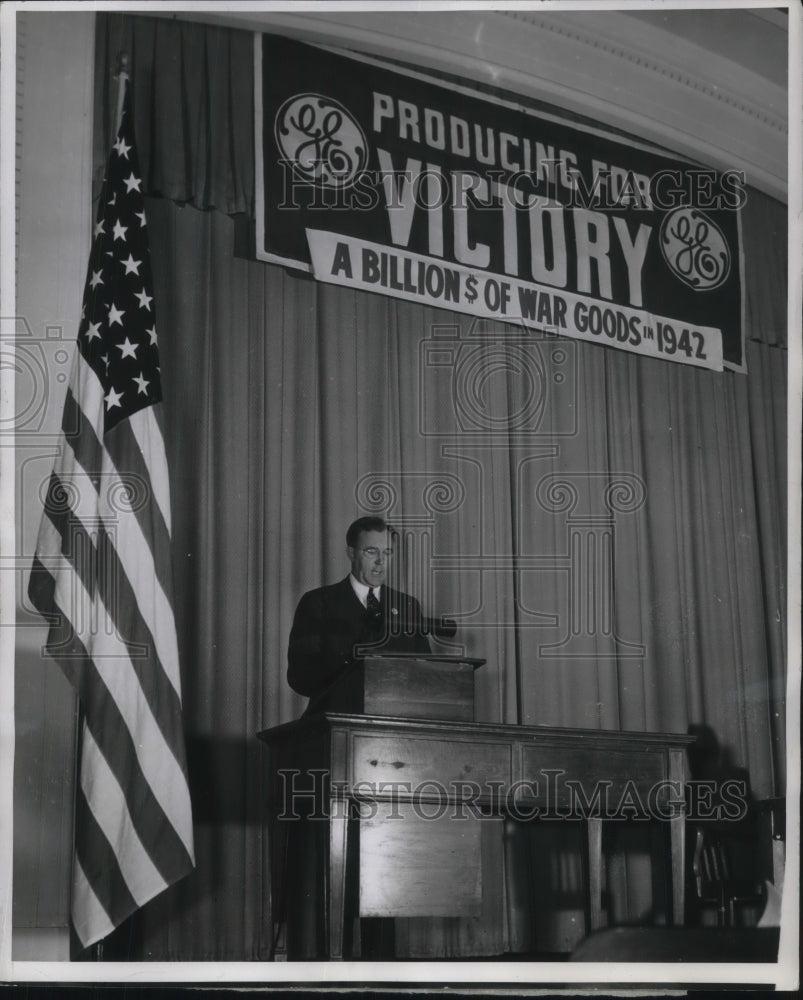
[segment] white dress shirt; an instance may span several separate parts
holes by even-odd
[[[374,595],[381,604],[381,586],[372,588],[359,581],[350,573],[349,578],[353,590],[364,607],[367,607],[367,600],[369,591],[373,589]]]

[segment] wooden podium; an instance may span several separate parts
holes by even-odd
[[[360,917],[479,916],[483,902],[482,826],[477,819],[456,825],[448,809],[424,809],[421,802],[402,795],[388,807],[358,805],[358,913]],[[444,655],[376,654],[365,656],[357,671],[356,697],[353,706],[344,705],[341,711],[362,713],[367,716],[460,723],[475,721],[474,673],[486,660]],[[406,764],[399,759],[397,788],[406,791]],[[356,686],[345,682],[344,691],[353,692]],[[498,884],[501,873],[495,873],[494,884]]]
[[[446,721],[474,721],[474,673],[486,660],[444,655],[372,654],[364,657],[331,688],[327,696],[327,710],[350,714],[359,713],[378,716],[402,718],[439,719]]]

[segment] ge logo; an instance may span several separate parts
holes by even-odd
[[[677,209],[666,216],[660,229],[660,247],[667,264],[680,279],[696,290],[708,290],[720,286],[727,278],[731,268],[731,255],[726,239],[717,225],[700,210],[689,207]]]
[[[298,173],[307,181],[329,187],[341,187],[350,185],[367,164],[367,142],[360,126],[346,109],[335,100],[315,94],[303,94],[292,97],[283,103],[275,116],[274,131],[277,144],[285,160],[293,164]]]

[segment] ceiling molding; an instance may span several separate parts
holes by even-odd
[[[761,44],[740,46],[739,61],[726,55],[716,9],[694,25],[693,38],[685,37],[671,20],[671,12],[656,9],[654,19],[642,10],[637,17],[620,11],[549,11],[517,9],[409,12],[391,10],[356,13],[243,11],[226,13],[177,15],[253,30],[273,31],[308,41],[359,50],[369,55],[400,59],[423,69],[440,70],[505,89],[519,96],[547,102],[620,129],[716,168],[744,170],[747,184],[785,201],[787,188],[787,91],[779,82],[778,62],[786,63],[787,35],[782,21],[754,17],[750,11],[726,11],[728,31],[761,32]]]

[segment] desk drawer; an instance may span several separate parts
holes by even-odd
[[[494,782],[507,786],[512,780],[512,746],[491,741],[473,742],[442,738],[427,738],[411,736],[354,734],[351,745],[351,779],[353,783],[363,782],[378,791],[381,783],[400,782],[402,795],[420,790],[420,794],[438,798],[458,792],[465,797],[468,793],[465,788],[455,788],[454,783],[475,782],[483,796],[490,794],[489,783]],[[430,787],[419,788],[425,781],[435,783]],[[385,795],[392,790],[388,786]]]
[[[615,814],[620,806],[627,808],[631,802],[634,807],[650,805],[650,795],[658,794],[663,802],[661,785],[667,777],[666,754],[639,747],[623,750],[591,745],[575,747],[541,745],[525,746],[522,754],[524,788],[517,789],[517,799],[536,803],[542,808],[556,807],[562,810],[572,806],[583,807],[583,803],[592,804],[596,799],[604,813]]]

